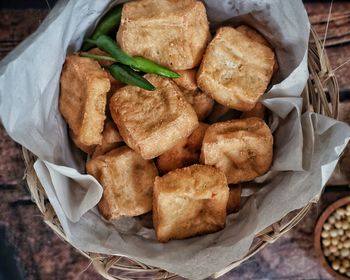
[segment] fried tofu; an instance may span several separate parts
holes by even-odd
[[[158,175],[157,170],[153,162],[144,160],[141,156],[129,148],[125,146],[116,149],[104,155],[99,156],[87,162],[86,166],[87,172],[96,178],[103,187],[103,194],[98,206],[100,212],[106,220],[111,220],[126,216],[128,217],[140,215],[149,212],[152,208],[152,198],[154,182],[155,177]]]
[[[235,29],[248,37],[254,41],[255,41],[270,48],[272,48],[271,44],[257,31],[251,27],[244,25],[240,25]],[[273,73],[276,73],[279,67],[278,68],[278,64],[277,59],[275,59],[275,63],[273,69]]]
[[[92,155],[92,158],[105,154],[118,147],[123,146],[124,142],[116,126],[113,121],[107,119],[105,123],[104,129],[102,135],[102,143],[99,145],[97,145]]]
[[[199,163],[199,158],[201,150],[203,139],[205,132],[209,125],[204,123],[199,123],[199,125],[188,138],[184,139],[172,148],[161,155],[157,159],[157,167],[162,173],[166,173],[170,171],[188,166]]]
[[[90,155],[95,151],[96,145],[86,145],[80,142],[78,138],[70,128],[69,131],[69,135],[75,146],[79,148],[81,150],[89,155]]]
[[[89,146],[101,144],[102,138],[102,133],[104,125],[107,94],[110,88],[110,83],[106,72],[100,66],[97,62],[89,58],[84,58],[76,55],[72,55],[67,57],[61,74],[60,85],[59,110],[75,136],[76,142],[82,145]]]
[[[181,89],[184,89],[190,91],[194,91],[198,89],[197,81],[196,80],[197,70],[195,69],[191,69],[187,70],[181,70],[176,72],[181,76],[179,78],[175,78],[174,81]]]
[[[119,131],[127,145],[139,153],[145,159],[151,159],[156,157],[175,146],[179,142],[183,139],[187,138],[198,126],[198,120],[195,112],[191,105],[186,101],[177,85],[170,79],[165,78],[158,76],[149,74],[144,76],[156,87],[156,91],[147,91],[135,86],[126,86],[116,91],[110,101],[110,111],[114,121],[118,127]]]
[[[246,111],[242,113],[240,118],[246,118],[255,117],[263,119],[265,118],[265,109],[266,109],[264,105],[260,102],[258,102],[253,108],[252,110],[248,111]]]
[[[177,72],[182,76],[179,78],[173,80],[178,85],[182,92],[186,100],[191,104],[195,111],[199,120],[203,120],[209,115],[212,110],[214,104],[214,100],[209,96],[198,88],[196,80],[196,69],[191,69],[189,70],[183,70]]]
[[[223,105],[230,108],[242,111],[248,111],[252,109],[266,90],[270,82],[272,76],[275,63],[275,54],[271,48],[254,40],[231,27],[223,27],[218,29],[217,33],[213,40],[209,44],[202,61],[198,74],[197,81],[199,88],[210,95],[214,100]]]
[[[199,65],[206,47],[211,37],[209,30],[209,25],[204,4],[200,1],[190,0],[175,1],[171,0],[139,0],[125,3],[123,7],[121,22],[117,35],[117,40],[123,50],[131,56],[142,56],[162,65],[174,70],[184,70],[193,68]]]
[[[272,162],[273,150],[273,137],[270,129],[262,119],[258,118],[246,118],[248,119],[233,120],[214,124],[209,127],[206,132],[203,141],[200,159],[202,163],[215,166],[224,172],[227,178],[228,183],[236,184],[242,182],[250,181],[267,172]]]
[[[245,25],[241,25],[236,28],[236,32],[237,31],[243,34],[252,40],[266,46],[271,48],[271,46],[267,40],[259,33],[254,29],[250,27]]]
[[[172,239],[182,239],[202,234],[215,232],[221,229],[225,226],[226,214],[226,208],[229,195],[229,190],[224,173],[217,169],[211,166],[199,165],[192,165],[192,166],[170,172],[162,177],[156,177],[155,181],[153,197],[153,222],[157,238],[160,242],[166,242]]]
[[[229,198],[227,204],[227,214],[230,214],[238,212],[240,210],[241,192],[241,185],[239,184],[235,184],[237,185],[230,184],[229,187]]]

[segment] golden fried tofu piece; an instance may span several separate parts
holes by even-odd
[[[176,72],[181,76],[178,78],[173,79],[176,84],[181,88],[179,89],[184,89],[190,91],[194,91],[198,89],[197,81],[196,80],[197,70],[195,69],[191,69],[187,70],[180,70]]]
[[[204,4],[200,1],[190,0],[175,1],[171,0],[141,0],[124,3],[121,22],[117,35],[117,40],[123,50],[131,56],[142,56],[162,65],[170,68],[174,70],[182,70],[194,68],[195,66],[199,65],[206,47],[210,39],[209,25]]]
[[[254,41],[255,41],[270,48],[272,48],[271,44],[257,31],[251,27],[244,25],[240,25],[235,29],[248,37]],[[273,69],[273,73],[276,73],[278,69],[278,64],[277,59],[275,59],[275,63]]]
[[[211,166],[199,165],[192,165],[192,166],[170,172],[162,177],[156,177],[155,181],[153,199],[153,223],[158,241],[165,242],[172,239],[182,239],[205,233],[211,233],[220,230],[225,226],[226,214],[226,208],[229,195],[229,191],[224,173],[217,169]]]
[[[199,120],[204,120],[208,116],[212,109],[214,104],[214,100],[205,93],[199,90],[197,85],[196,78],[196,69],[192,69],[188,70],[182,70],[177,72],[182,76],[179,78],[173,80],[178,85],[187,101],[191,104],[195,111],[197,115]]]
[[[246,118],[248,119],[233,120],[214,124],[209,127],[206,132],[203,141],[201,153],[201,162],[205,164],[212,165],[223,171],[227,178],[229,184],[235,184],[252,180],[268,171],[272,162],[273,150],[273,137],[270,129],[262,119],[256,118]]]
[[[244,118],[255,117],[263,119],[265,118],[265,109],[266,109],[264,105],[260,102],[258,102],[253,108],[252,110],[248,111],[246,111],[242,113],[240,118]]]
[[[192,165],[199,162],[199,158],[201,150],[203,139],[205,132],[209,125],[204,123],[199,123],[199,125],[192,133],[188,138],[184,139],[172,148],[161,155],[157,159],[157,167],[162,173],[166,173],[170,171]]]
[[[231,27],[223,27],[218,30],[216,35],[209,45],[204,56],[198,73],[197,82],[199,87],[219,103],[233,109],[243,111],[247,111],[252,109],[258,101],[261,95],[265,92],[273,74],[273,69],[275,62],[275,55],[272,49],[252,39]]]
[[[241,185],[239,184],[235,185],[231,184],[229,186],[229,198],[227,204],[227,214],[235,213],[239,211],[240,210],[241,192]]]
[[[156,87],[156,91],[147,91],[135,86],[126,86],[116,91],[110,101],[110,111],[114,121],[118,127],[119,131],[127,145],[139,153],[145,159],[151,159],[156,157],[175,146],[180,141],[188,137],[198,125],[198,120],[195,112],[189,103],[186,101],[177,85],[170,79],[165,78],[158,76],[149,74],[144,76]]]
[[[107,154],[99,156],[87,162],[86,166],[87,172],[96,178],[103,187],[103,194],[98,206],[100,212],[105,219],[110,220],[119,218],[123,216],[137,216],[149,212],[152,208],[152,199],[154,180],[158,174],[155,166],[153,162],[144,160],[141,156],[129,148],[125,146],[113,150]]]
[[[92,155],[92,158],[105,154],[118,147],[123,146],[124,142],[116,126],[113,121],[107,119],[105,123],[104,129],[102,135],[102,143],[99,145],[97,145]]]
[[[190,103],[195,111],[199,120],[201,121],[205,119],[210,113],[212,109],[214,104],[214,100],[205,93],[199,90],[192,91],[184,90],[183,91],[183,95],[188,103]]]
[[[78,138],[70,128],[69,131],[69,135],[71,139],[75,145],[77,147],[84,152],[90,155],[95,151],[96,145],[86,145],[80,142]]]
[[[107,93],[110,88],[110,83],[106,72],[100,66],[97,62],[89,58],[85,58],[75,55],[67,56],[62,72],[60,82],[60,86],[59,109],[63,117],[74,134],[77,143],[88,146],[101,144],[102,139],[102,133],[104,124]]]
[[[271,48],[271,46],[267,40],[257,31],[251,27],[245,25],[241,25],[236,28],[237,31],[245,35],[252,40],[261,44],[267,46]]]

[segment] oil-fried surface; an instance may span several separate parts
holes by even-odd
[[[95,177],[99,181],[103,188],[103,195],[98,205],[101,214],[108,220],[116,219],[122,216],[136,216],[146,213],[152,209],[152,197],[154,180],[158,173],[156,168],[153,162],[144,160],[141,156],[126,146],[114,150],[104,155],[95,158],[87,162],[86,166],[87,172]]]
[[[209,45],[203,59],[198,73],[198,77],[197,81],[200,88],[205,92],[209,94],[219,103],[228,107],[242,111],[246,111],[252,109],[260,97],[265,91],[271,79],[275,62],[275,56],[272,49],[252,39],[231,27],[223,27],[218,30],[216,35]]]
[[[123,146],[124,142],[116,126],[113,121],[107,119],[105,123],[104,129],[102,135],[102,141],[101,145],[97,145],[92,155],[92,158],[96,157],[100,155],[103,155],[118,147]]]
[[[204,123],[199,123],[199,125],[188,138],[184,139],[171,149],[167,151],[161,155],[157,158],[157,167],[162,173],[166,173],[170,171],[188,166],[199,163],[199,158],[202,144],[205,132],[209,125]]]
[[[244,25],[240,25],[235,29],[248,37],[254,41],[255,41],[268,47],[272,48],[271,44],[257,31],[251,27]],[[273,73],[276,73],[279,67],[278,64],[277,59],[276,57],[273,69]]]
[[[85,58],[75,55],[67,56],[61,75],[60,85],[59,110],[74,134],[76,139],[76,143],[80,143],[87,146],[100,144],[102,140],[102,133],[104,125],[107,93],[110,88],[110,83],[106,72],[100,66],[97,62],[89,58]]]
[[[96,145],[85,145],[85,144],[80,142],[79,138],[76,136],[72,130],[73,129],[69,129],[69,135],[75,146],[77,147],[84,152],[90,155],[95,151]]]
[[[126,86],[118,90],[111,99],[110,104],[110,111],[119,131],[127,145],[139,153],[146,159],[151,159],[156,157],[175,146],[176,144],[190,135],[198,125],[198,120],[195,112],[191,106],[184,98],[181,91],[173,81],[169,79],[154,75],[148,75],[144,76],[157,88],[155,91],[149,91],[133,86]]]
[[[235,185],[231,184],[230,186],[229,184],[229,198],[227,204],[227,214],[235,213],[239,211],[240,210],[241,192],[241,185],[239,184]]]
[[[209,115],[213,108],[214,104],[214,100],[208,95],[200,90],[197,85],[196,76],[197,71],[195,69],[183,70],[177,72],[182,76],[179,78],[173,80],[178,85],[187,101],[191,104],[195,111],[197,115],[199,120],[203,120]]]
[[[224,172],[227,178],[228,184],[250,181],[267,172],[272,162],[273,150],[273,137],[269,128],[262,119],[256,118],[246,118],[248,119],[234,120],[213,124],[206,131],[203,142],[201,156],[201,162],[206,164],[215,166]]]
[[[201,165],[192,165],[192,166],[176,170],[169,173],[162,177],[156,177],[155,182],[153,200],[153,223],[155,228],[157,239],[163,243],[171,239],[181,239],[201,234],[218,231],[224,227],[226,218],[226,207],[229,195],[229,191],[224,173],[213,167]]]
[[[124,51],[133,56],[142,56],[175,70],[183,70],[193,68],[199,64],[206,46],[210,39],[209,25],[205,8],[202,2],[193,0],[184,0],[180,1],[166,0],[143,0],[139,1],[134,1],[124,4],[120,28],[117,34],[117,40]]]

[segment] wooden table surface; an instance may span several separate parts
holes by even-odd
[[[44,224],[43,219],[36,207],[32,202],[23,180],[24,168],[20,146],[12,141],[0,125],[0,193],[2,200],[0,204],[0,237],[8,241],[8,245],[14,252],[15,260],[24,279],[103,279],[89,266],[89,262],[70,246],[62,241]],[[338,192],[335,187],[328,187],[317,208],[313,209],[302,222],[287,234],[233,271],[220,278],[225,279],[332,279],[330,275],[321,267],[316,258],[313,249],[313,228],[318,214],[331,202],[338,198],[349,194],[348,189],[341,188]],[[26,37],[35,30],[47,14],[48,10],[35,9],[17,10],[1,9],[0,14],[0,58],[4,56]],[[327,48],[327,52],[334,69],[350,59],[350,43],[345,43],[350,33],[350,24],[343,20],[330,23],[329,28],[333,38]],[[350,102],[349,98],[350,82],[350,63],[340,68],[335,72],[345,100],[340,104],[340,118],[350,123]],[[324,34],[325,24],[319,24],[327,15],[330,4],[326,2],[306,4],[307,10],[320,35]],[[336,177],[332,179],[333,184],[349,184],[350,178],[350,155],[349,150],[343,158]],[[343,13],[350,10],[350,2],[335,2],[333,6],[333,14]],[[1,270],[6,262],[0,246],[0,280]]]

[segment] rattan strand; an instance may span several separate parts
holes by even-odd
[[[308,65],[310,75],[306,86],[303,92],[303,111],[313,111],[330,117],[337,118],[338,114],[339,92],[338,84],[320,40],[316,33],[311,29],[308,57]],[[136,261],[117,256],[109,256],[80,251],[80,253],[91,260],[91,263],[97,272],[106,279],[114,280],[147,279],[173,279],[178,277],[174,274],[170,273],[158,268],[146,265]],[[212,276],[216,279],[238,266],[264,248],[267,244],[275,242],[278,238],[287,232],[297,224],[307,213],[313,204],[317,203],[320,197],[316,197],[303,208],[298,210],[279,221],[268,227],[257,235],[254,242],[246,256],[242,259],[232,263]],[[23,147],[23,152],[26,168],[26,176],[27,184],[33,200],[42,214],[45,223],[63,240],[69,243],[52,207],[46,197],[46,193],[40,183],[33,167],[36,157]]]

